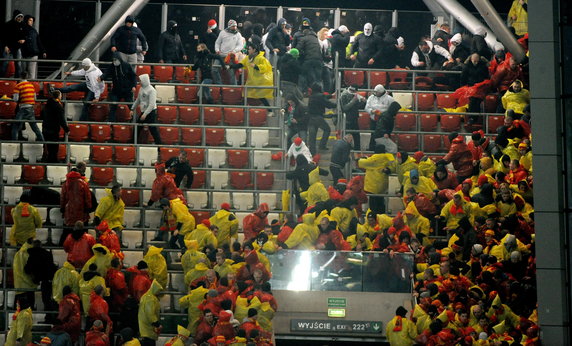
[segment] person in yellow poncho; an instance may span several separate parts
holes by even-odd
[[[508,16],[509,25],[512,26],[515,30],[516,35],[521,36],[528,32],[528,15],[527,0],[514,0],[509,11]]]
[[[148,265],[148,270],[149,276],[153,281],[153,279],[157,280],[161,287],[167,287],[168,276],[166,260],[161,253],[164,248],[159,248],[154,246],[150,246],[146,254],[143,259]]]
[[[217,252],[216,255],[216,263],[213,269],[216,271],[221,279],[225,277],[230,273],[234,273],[234,269],[231,265],[235,262],[233,260],[226,258],[226,256],[224,252]]]
[[[347,234],[349,230],[351,221],[358,218],[358,215],[356,209],[358,206],[358,201],[356,197],[352,196],[350,198],[339,203],[337,207],[333,208],[330,214],[332,220],[337,222],[338,229],[344,234]]]
[[[400,184],[403,184],[404,178],[404,174],[414,169],[418,169],[419,166],[414,158],[408,155],[406,151],[402,151],[397,153],[396,160],[392,162],[391,170],[397,173],[398,180]],[[391,191],[392,193],[395,191]]]
[[[79,287],[80,274],[77,272],[72,264],[66,261],[61,268],[57,270],[54,276],[52,283],[52,296],[54,300],[58,303],[63,299],[63,289],[65,286],[69,286],[75,294],[79,295],[80,292]]]
[[[405,225],[409,227],[412,232],[423,244],[427,244],[429,236],[431,232],[430,224],[430,220],[420,214],[417,209],[413,201],[408,203],[406,208],[404,211],[404,215],[403,217]]]
[[[188,343],[186,341],[188,340],[191,334],[189,330],[178,324],[177,329],[177,335],[176,335],[164,344],[166,345],[164,346],[184,346]]]
[[[26,299],[18,299],[18,310],[13,316],[13,320],[10,326],[10,329],[6,337],[5,345],[9,346],[26,345],[30,344],[32,341],[32,336],[33,316],[30,304]]]
[[[376,145],[375,147],[374,154],[368,158],[363,158],[358,161],[358,167],[366,170],[365,174],[364,191],[371,194],[386,194],[388,189],[390,168],[395,159],[393,155],[385,152],[385,145]],[[375,213],[380,214],[385,212],[385,204],[384,197],[376,197],[370,196],[369,200],[370,208]]]
[[[300,197],[306,201],[308,206],[312,206],[316,205],[316,203],[329,200],[329,195],[327,190],[324,185],[321,181],[320,176],[320,168],[316,167],[315,169],[311,171],[308,175],[310,185],[307,191],[300,192]]]
[[[401,306],[397,308],[395,317],[387,323],[386,328],[386,336],[388,341],[391,346],[400,346],[415,345],[415,339],[417,336],[417,332],[415,324],[411,321],[406,318],[407,310]]]
[[[189,323],[187,328],[191,333],[191,335],[195,335],[197,328],[199,324],[200,317],[202,313],[198,307],[203,300],[205,299],[205,295],[210,291],[203,286],[200,286],[195,289],[191,290],[188,294],[184,296],[179,299],[179,304],[182,309],[188,309],[188,319]]]
[[[529,145],[523,142],[518,145],[518,150],[520,155],[520,159],[519,162],[528,172],[532,173],[533,171],[532,150],[529,150]]]
[[[33,279],[30,275],[26,273],[25,268],[29,257],[28,250],[32,248],[32,240],[30,239],[24,243],[14,256],[13,261],[14,288],[19,289],[36,289],[38,285],[34,283]],[[21,295],[25,295],[25,293]]]
[[[97,227],[102,220],[106,220],[110,229],[113,229],[120,236],[120,232],[123,228],[125,204],[121,198],[121,185],[116,184],[110,189],[105,189],[106,194],[100,201],[95,212],[94,223]]]
[[[318,226],[315,225],[315,215],[312,213],[302,215],[302,223],[298,224],[284,243],[286,245],[285,248],[292,249],[297,249],[308,250],[313,249],[316,241],[319,235],[319,231]]]
[[[86,272],[82,274],[79,283],[79,291],[83,309],[85,315],[87,315],[89,311],[90,305],[90,296],[96,286],[100,286],[103,287],[105,296],[109,296],[110,294],[109,290],[106,285],[104,277],[101,276],[95,263],[92,263],[88,268]]]
[[[36,229],[42,227],[42,219],[37,209],[29,203],[30,201],[30,191],[24,191],[20,198],[20,202],[12,209],[11,214],[14,221],[10,234],[10,246],[19,246],[25,243],[30,238],[36,238]]]
[[[157,280],[153,280],[150,288],[141,298],[139,305],[138,318],[139,329],[140,335],[144,342],[155,341],[157,340],[161,330],[160,317],[159,315],[160,311],[160,305],[158,296],[163,289],[163,287]]]
[[[421,193],[426,196],[430,200],[434,200],[434,190],[438,189],[434,181],[430,178],[419,175],[419,171],[416,169],[404,173],[403,184],[403,191],[407,191],[411,188],[414,188],[417,193]]]
[[[270,63],[264,56],[264,52],[261,52],[257,44],[249,41],[247,44],[248,55],[238,64],[231,65],[232,68],[245,68],[247,75],[246,84],[246,88],[244,92],[244,97],[252,99],[258,99],[266,106],[270,106],[268,101],[274,98],[274,92],[272,88],[274,86],[272,65]],[[271,88],[247,88],[250,86],[254,86],[258,87],[263,86],[267,86]]]
[[[192,282],[197,279],[206,275],[208,270],[210,269],[205,260],[201,260],[190,270],[185,274],[184,279],[185,284],[187,288],[189,288]]]
[[[201,224],[197,225],[196,229],[189,233],[185,236],[185,240],[196,240],[198,243],[198,248],[201,249],[208,245],[212,245],[215,249],[218,244],[217,239],[211,228],[212,227],[209,219],[204,219]]]
[[[464,217],[468,217],[472,223],[474,219],[474,217],[471,203],[465,200],[462,191],[458,191],[453,195],[453,199],[446,203],[442,209],[440,215],[436,217],[445,221],[446,225],[444,229],[448,230],[452,230],[458,227],[458,222]]]
[[[520,317],[513,312],[508,305],[502,303],[499,295],[497,294],[494,299],[489,310],[487,311],[486,315],[490,320],[494,315],[494,319],[499,322],[497,323],[505,322],[505,325],[515,327],[519,326]]]
[[[107,247],[101,244],[96,244],[92,247],[92,251],[94,254],[85,264],[82,269],[80,273],[82,275],[88,271],[89,267],[92,263],[97,265],[97,270],[102,277],[105,277],[109,268],[111,267],[111,261],[114,257]]]
[[[483,250],[483,253],[491,256],[495,256],[499,262],[508,259],[510,255],[507,251],[504,245],[499,243],[495,238],[495,232],[489,229],[485,231],[485,238],[486,246]]]
[[[172,248],[182,248],[184,245],[184,239],[187,239],[188,235],[195,229],[195,219],[184,202],[180,198],[176,198],[169,200],[165,198],[160,199],[160,204],[165,212],[169,212],[175,220],[176,226],[169,241],[169,246]]]
[[[230,212],[231,207],[229,203],[222,203],[219,211],[209,219],[212,226],[216,226],[218,229],[216,236],[219,247],[226,244],[231,245],[232,242],[238,238],[238,229],[239,223],[234,213]]]
[[[367,232],[365,227],[357,222],[357,219],[355,219],[350,223],[349,232],[352,235],[347,236],[346,240],[354,251],[371,251],[373,247],[373,244]]]
[[[181,262],[183,269],[184,274],[185,274],[194,267],[198,263],[202,260],[206,261],[208,257],[204,253],[198,250],[198,245],[199,245],[197,240],[185,240],[185,244],[187,248],[187,250],[181,258]]]
[[[517,114],[524,114],[524,108],[530,104],[530,94],[528,90],[523,88],[523,84],[520,80],[516,80],[502,97],[502,104],[504,109],[509,110],[513,110]]]

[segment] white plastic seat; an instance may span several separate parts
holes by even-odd
[[[133,231],[123,230],[122,233],[122,242],[127,245],[129,249],[134,249],[138,246],[143,242],[143,235],[142,231],[137,230]]]
[[[48,232],[47,228],[40,228],[36,229],[36,235],[35,239],[41,241],[41,243],[45,244],[47,242],[48,236],[49,235]]]
[[[369,143],[371,138],[371,133],[360,133],[360,147],[361,151],[367,151],[369,147]]]
[[[58,242],[61,237],[63,233],[63,228],[53,228],[51,229],[51,233],[52,241],[54,242]]]
[[[404,210],[404,207],[402,199],[398,197],[389,197],[388,199],[387,214],[395,215],[399,212]]]
[[[231,129],[227,128],[226,131],[226,143],[233,147],[240,147],[245,145],[247,137],[245,129]]]
[[[175,101],[175,86],[161,85],[156,85],[155,88],[157,92],[157,103],[171,103]]]
[[[63,225],[63,218],[62,213],[61,213],[59,208],[51,208],[49,212],[49,219],[51,223],[58,227],[62,227]]]
[[[145,190],[143,190],[143,200],[141,200],[145,203],[147,203],[149,201],[152,194],[152,191],[149,189]]]
[[[224,166],[226,163],[226,150],[222,149],[208,149],[207,152],[207,159],[208,165],[209,167],[218,168]]]
[[[413,97],[412,93],[401,93],[395,92],[394,94],[393,92],[393,97],[401,106],[401,108],[413,109]]]
[[[140,147],[138,148],[139,152],[139,163],[142,165],[147,166],[151,166],[155,163],[156,163],[158,159],[158,155],[157,148],[151,147]]]
[[[12,205],[14,205],[19,201],[21,194],[22,196],[23,189],[22,187],[10,186],[5,186],[4,189],[4,199],[5,203]]]
[[[171,310],[171,295],[167,294],[165,294],[161,296],[159,300],[160,306],[160,311],[163,312],[167,312]]]
[[[79,162],[83,161],[85,162],[89,160],[90,156],[90,146],[88,145],[70,145],[70,161],[73,162]]]
[[[279,213],[269,213],[267,217],[269,223],[273,220],[279,220]]]
[[[33,139],[37,141],[39,140],[37,139],[35,134],[32,130],[30,126],[25,126],[25,128],[22,132],[22,137],[28,141],[30,141]],[[41,133],[42,131],[42,123],[36,123],[40,131]]]
[[[65,106],[65,110],[67,117],[68,120],[77,121],[80,119],[82,111],[83,105],[82,103],[76,102],[78,103],[66,102]]]
[[[392,194],[399,191],[401,186],[397,177],[398,176],[394,176],[390,175],[389,178],[388,191],[391,195]]]
[[[47,180],[54,185],[60,185],[65,181],[68,171],[67,167],[63,166],[48,166],[46,170],[47,172],[46,171]]]
[[[35,163],[41,160],[43,155],[44,148],[42,144],[32,143],[25,143],[23,144],[22,145],[22,155],[25,160],[31,163]]]
[[[227,187],[228,185],[228,172],[226,171],[211,171],[210,174],[210,182],[211,188],[216,189],[223,189]]]
[[[145,224],[146,228],[157,229],[158,229],[162,222],[161,218],[163,210],[145,210]]]
[[[67,253],[62,249],[53,249],[51,250],[54,260],[54,262],[58,264],[59,267],[63,266],[63,265],[67,260]]]
[[[229,205],[231,201],[230,192],[213,192],[212,195],[212,204],[215,208],[219,206],[223,203],[229,203]]]
[[[267,130],[252,130],[251,133],[250,146],[258,148],[262,148],[268,146],[269,140],[269,131]]]
[[[10,185],[16,183],[14,182],[20,180],[22,173],[22,166],[18,165],[3,165],[3,180],[6,184]]]
[[[275,193],[260,193],[258,197],[259,197],[259,204],[263,203],[267,203],[269,207],[271,210],[276,209],[277,209],[277,194]]]
[[[252,193],[234,192],[233,195],[233,205],[236,209],[243,210],[248,210],[253,209],[254,205],[254,197]]]
[[[203,191],[187,191],[186,194],[186,198],[191,209],[200,209],[207,208],[209,199],[208,200],[208,196],[207,192]],[[218,207],[215,205],[213,205],[213,207]]]
[[[47,207],[36,207],[37,210],[43,222],[45,223],[47,219],[48,213]]]
[[[137,169],[135,168],[116,168],[116,181],[124,187],[127,187],[135,185],[137,180]]]
[[[98,203],[100,202],[101,198],[105,197],[107,194],[107,192],[103,189],[99,188],[101,189],[94,189],[95,191],[95,196]]]
[[[142,169],[141,172],[141,186],[144,186],[148,188],[151,188],[156,177],[156,174],[154,169]]]
[[[14,162],[12,161],[20,156],[20,144],[12,143],[1,143],[1,159],[8,163]]]
[[[254,168],[259,169],[266,169],[270,167],[271,163],[271,151],[261,150],[255,150],[254,153]]]
[[[131,228],[139,226],[140,224],[141,217],[140,216],[140,210],[134,210],[126,209],[124,212],[124,223],[127,228]]]
[[[173,288],[180,292],[187,293],[187,288],[184,282],[184,274],[180,273],[172,273],[171,276],[171,282],[173,286]],[[175,299],[176,302],[179,299]]]
[[[137,251],[123,251],[124,255],[124,264],[127,268],[128,267],[136,265],[139,261],[143,260],[143,251],[139,250],[140,251],[135,250]]]

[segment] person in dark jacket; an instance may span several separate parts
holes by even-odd
[[[24,268],[25,272],[31,276],[35,284],[41,284],[42,301],[46,311],[51,311],[56,309],[56,304],[52,297],[52,281],[57,268],[54,262],[52,254],[50,251],[43,248],[40,240],[34,240],[32,248],[28,249],[28,253],[29,255],[28,260]]]
[[[197,52],[195,56],[193,67],[195,71],[200,71],[200,84],[214,84],[213,73],[213,64],[216,59],[219,62],[220,66],[225,66],[225,62],[220,55],[211,53],[211,52],[204,43],[200,43],[196,49]],[[209,87],[201,87],[202,91],[203,98],[203,102],[208,104],[213,103],[213,101]]]
[[[137,81],[137,76],[129,64],[122,60],[118,52],[113,53],[112,63],[101,77],[102,80],[107,80],[111,79],[112,83],[112,89],[108,96],[108,100],[111,102],[117,102],[122,100],[131,103],[133,102],[133,96],[136,89]],[[115,115],[118,104],[111,104],[108,118],[108,122],[115,122],[116,118]]]
[[[287,52],[287,48],[291,42],[290,36],[287,31],[286,25],[287,25],[286,19],[280,18],[277,23],[277,26],[270,30],[266,39],[265,43],[270,52],[270,54],[268,58],[271,63],[275,63],[276,56],[281,57]]]
[[[187,158],[187,151],[181,150],[179,155],[168,160],[165,165],[169,173],[175,174],[174,180],[177,187],[179,187],[182,181],[185,176],[187,177],[186,186],[187,190],[191,188],[194,177],[192,167],[191,167]]]
[[[35,18],[27,14],[24,18],[24,23],[23,27],[25,38],[24,44],[22,46],[21,50],[23,58],[37,60],[39,56],[46,58],[46,54],[38,33],[34,27]],[[22,63],[23,65],[22,70],[28,72],[29,79],[37,79],[37,61],[28,61]]]
[[[340,99],[340,104],[341,108],[345,115],[346,127],[347,130],[359,131],[358,121],[359,115],[359,110],[365,108],[366,102],[365,97],[357,93],[358,89],[357,85],[352,85],[342,92]],[[352,132],[354,148],[356,150],[360,150],[360,145],[361,145],[359,132]]]
[[[394,128],[394,121],[395,117],[401,106],[398,102],[394,101],[390,105],[386,111],[382,112],[375,126],[375,129],[371,137],[369,147],[370,152],[375,150],[376,144],[376,139],[384,137],[389,138]]]
[[[487,62],[481,59],[481,56],[477,53],[473,53],[470,57],[465,63],[462,70],[461,77],[461,86],[472,86],[485,80],[485,79],[489,79],[489,71],[487,66]]]
[[[206,45],[210,52],[215,52],[215,43],[219,35],[220,31],[217,26],[217,22],[213,19],[212,19],[208,21],[207,25],[207,29],[205,33],[201,36],[199,43],[203,43]]]
[[[300,67],[299,53],[298,49],[292,48],[289,52],[285,54],[279,59],[277,68],[280,72],[280,87],[284,95],[292,94],[295,97],[299,99],[303,99],[303,95],[298,86],[299,77],[302,72],[301,65]]]
[[[476,31],[471,43],[471,53],[479,53],[480,56],[490,61],[494,52],[489,48],[489,47],[485,39],[487,32],[483,27],[479,27]]]
[[[45,141],[52,142],[59,142],[59,136],[60,128],[64,130],[65,133],[69,133],[70,129],[69,129],[65,115],[63,104],[61,102],[61,93],[59,90],[55,90],[47,101],[42,113],[43,122],[42,123],[42,132]],[[46,144],[47,150],[47,163],[57,163],[58,161],[59,143]]]
[[[292,42],[292,48],[296,48],[298,41],[304,34],[303,32],[307,29],[312,30],[311,23],[310,19],[306,18],[302,18],[302,21],[297,32],[293,35]]]
[[[432,41],[434,45],[438,45],[446,49],[448,49],[449,40],[450,40],[452,36],[450,33],[450,26],[446,23],[445,23],[440,26],[440,29],[436,31],[432,39]]]
[[[330,166],[330,171],[334,184],[336,184],[340,178],[344,178],[344,174],[343,171],[346,165],[350,160],[351,151],[353,146],[353,139],[352,135],[348,134],[343,137],[343,138],[336,141],[333,146],[332,150]]]
[[[15,10],[11,20],[5,23],[0,33],[0,39],[2,51],[2,57],[5,59],[16,59],[21,58],[21,48],[25,41],[24,23],[23,22],[24,16],[22,12],[18,10]],[[5,60],[1,63],[0,76],[5,76],[10,60]],[[19,62],[15,62],[15,76],[18,77],[22,71]]]
[[[308,29],[304,29],[303,33],[292,47],[299,50],[302,61],[302,73],[300,76],[298,85],[302,91],[307,91],[307,89],[315,83],[322,84],[322,56],[321,47],[316,33],[310,28]]]
[[[336,108],[336,103],[328,100],[328,96],[323,93],[321,85],[316,83],[312,87],[312,94],[309,99],[308,104],[309,125],[308,123],[309,138],[308,141],[310,150],[313,155],[317,155],[316,144],[317,130],[321,128],[323,132],[319,148],[321,150],[327,150],[327,144],[331,130],[329,125],[324,118],[326,108]]]
[[[405,43],[403,38],[396,27],[391,27],[388,31],[383,38],[382,45],[382,49],[381,58],[376,62],[376,66],[379,66],[379,68],[388,69],[398,68],[405,65],[402,61],[404,61],[403,54],[405,47]]]
[[[362,68],[373,67],[374,63],[380,59],[382,54],[381,39],[377,36],[373,34],[373,28],[371,23],[366,23],[364,26],[363,32],[356,37],[352,46],[350,58],[355,62],[354,68]]]
[[[346,48],[350,41],[349,29],[345,25],[341,25],[339,28],[332,31],[330,40],[333,57],[335,57],[337,53],[339,59],[338,64],[339,67],[350,67],[351,63],[346,57]]]
[[[123,61],[125,61],[133,67],[137,62],[137,39],[140,40],[142,47],[142,54],[146,55],[148,48],[147,42],[145,36],[141,30],[133,25],[135,21],[133,16],[130,15],[125,18],[125,25],[118,28],[112,36],[110,41],[111,47],[111,51],[114,52],[118,51]]]
[[[183,63],[187,61],[187,56],[184,49],[180,35],[178,33],[178,26],[177,22],[173,20],[169,20],[167,26],[167,30],[161,34],[159,38],[158,49],[158,55],[160,63]]]
[[[300,196],[300,191],[307,191],[310,186],[309,179],[309,175],[316,167],[315,163],[308,162],[307,158],[303,155],[298,155],[296,158],[296,166],[295,170],[286,173],[286,179],[293,180],[293,189],[297,204],[302,212],[306,207],[306,202]],[[319,169],[319,175],[323,176],[327,176],[328,174],[327,170]]]
[[[284,118],[286,123],[288,127],[287,138],[287,147],[289,148],[291,144],[293,138],[296,134],[304,140],[308,139],[307,138],[307,134],[308,120],[307,107],[302,103],[301,99],[292,94],[288,94],[285,98],[287,103],[286,107],[284,109]]]

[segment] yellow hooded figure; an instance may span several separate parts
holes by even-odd
[[[340,203],[344,205],[340,205],[332,209],[330,215],[333,220],[337,222],[338,228],[342,233],[347,234],[350,227],[350,223],[353,218],[359,218],[356,209],[347,204],[352,203],[347,200]],[[357,200],[355,200],[357,206]]]
[[[216,236],[214,234],[205,222],[210,224],[210,220],[203,220],[203,222],[198,225],[193,231],[189,233],[185,236],[185,240],[196,240],[198,243],[198,248],[201,249],[210,244],[216,249],[218,244]]]
[[[501,100],[502,100],[503,108],[507,110],[512,110],[516,113],[520,114],[524,114],[524,109],[530,102],[530,95],[528,90],[523,88],[523,83],[519,80],[515,80],[510,87],[503,96]]]
[[[329,195],[327,190],[323,184],[320,179],[320,168],[316,167],[315,169],[311,171],[308,175],[309,181],[310,186],[307,191],[300,192],[300,196],[307,201],[307,205],[310,206],[316,205],[316,203],[329,200]]]
[[[10,346],[23,345],[27,345],[32,342],[32,337],[33,315],[31,307],[29,307],[20,311],[15,314],[15,320],[13,320],[6,338],[5,345]]]
[[[285,242],[289,249],[293,249],[310,250],[314,248],[315,242],[318,238],[319,232],[318,226],[314,225],[315,216],[312,212],[308,214],[304,214],[302,217],[303,222],[296,225],[294,229],[288,238]]]
[[[110,229],[123,228],[124,218],[124,212],[125,204],[121,198],[116,200],[111,189],[107,188],[109,189],[105,189],[105,196],[101,198],[95,212],[95,216],[100,220],[106,220],[108,224]]]
[[[496,319],[499,323],[504,321],[507,326],[515,327],[519,325],[520,317],[513,312],[506,304],[503,304],[498,294],[497,294],[492,303],[486,315],[489,319],[493,316],[496,316]]]
[[[417,333],[420,334],[424,331],[429,329],[429,325],[430,325],[432,321],[430,317],[423,309],[419,304],[416,304],[413,311],[413,318],[416,319],[416,325]]]
[[[104,290],[104,296],[109,296],[110,292],[106,285],[105,278],[101,276],[96,272],[87,271],[86,273],[82,274],[79,283],[79,294],[82,304],[84,314],[87,315],[89,311],[90,305],[90,296],[91,294],[97,286],[102,286]]]
[[[79,288],[80,274],[76,271],[73,265],[66,261],[61,268],[56,271],[52,283],[52,296],[54,300],[58,303],[63,299],[63,289],[65,286],[69,286],[75,294],[79,295],[80,291]]]
[[[373,247],[373,244],[371,240],[368,236],[365,225],[357,224],[356,234],[349,235],[346,240],[351,246],[352,250],[357,251],[371,251]],[[361,245],[361,249],[359,250],[357,248],[359,243]]]
[[[111,260],[113,259],[113,255],[106,246],[100,244],[96,244],[92,246],[92,251],[94,254],[85,264],[82,269],[80,273],[82,275],[89,270],[89,266],[93,263],[97,265],[97,270],[103,278],[105,277],[109,268],[111,267]]]
[[[432,179],[419,175],[419,171],[416,169],[404,173],[403,186],[403,191],[407,191],[412,188],[418,193],[422,193],[424,195],[431,201],[434,197],[434,190],[438,189],[436,185]]]
[[[405,152],[401,152],[397,154],[401,156],[402,163],[399,163],[397,159],[393,161],[391,166],[391,170],[397,174],[398,180],[400,185],[403,184],[404,178],[404,174],[414,169],[418,169],[419,167],[415,160],[412,156],[408,156]]]
[[[520,154],[518,150],[518,146],[520,143],[520,139],[516,138],[512,139],[508,139],[508,143],[506,147],[502,149],[502,153],[507,155],[509,156],[511,161],[514,160],[519,160],[520,158]],[[509,170],[510,172],[510,167]]]
[[[38,285],[34,283],[32,277],[26,273],[24,268],[28,261],[29,255],[27,250],[33,247],[29,242],[25,242],[17,252],[14,256],[13,261],[14,288],[35,289]]]
[[[268,332],[272,332],[273,331],[273,327],[272,320],[274,316],[275,312],[273,308],[271,307],[269,302],[262,302],[258,311],[258,316],[257,320],[260,325],[262,329]]]
[[[408,203],[406,209],[405,207],[403,218],[405,225],[409,226],[410,230],[419,238],[419,234],[423,234],[426,238],[429,236],[431,232],[430,223],[429,219],[421,215],[416,207],[414,201]],[[423,240],[425,241],[425,237]]]
[[[202,286],[200,286],[195,289],[190,291],[190,293],[184,296],[179,299],[179,304],[182,309],[188,308],[188,318],[189,324],[187,328],[193,336],[195,334],[197,329],[202,312],[198,307],[203,301],[206,293],[210,290]]]
[[[391,345],[408,346],[415,344],[415,339],[417,336],[417,332],[416,325],[411,321],[405,317],[407,311],[404,307],[399,307],[397,311],[402,311],[398,314],[386,324],[386,335],[387,339]]]
[[[150,288],[141,298],[139,305],[138,315],[138,319],[140,334],[141,338],[148,338],[154,340],[158,340],[158,331],[157,329],[160,325],[160,304],[158,296],[163,289],[163,287],[157,280],[153,280]]]
[[[222,265],[216,264],[213,269],[218,273],[220,278],[226,277],[229,273],[233,273],[235,272],[233,267],[234,261],[230,259],[225,259]]]
[[[207,272],[210,268],[208,267],[206,263],[201,261],[196,264],[194,268],[190,270],[185,274],[184,281],[186,286],[189,287],[192,282],[197,279],[203,276],[205,276]]]
[[[42,227],[42,219],[37,209],[28,203],[21,200],[11,211],[11,215],[14,221],[10,234],[10,246],[18,246],[23,244],[30,238],[36,238],[36,229]],[[26,202],[29,198],[25,192],[22,197]]]
[[[428,158],[419,162],[418,167],[420,175],[429,178],[431,178],[436,170],[436,165],[434,161]]]
[[[242,321],[247,317],[248,313],[249,306],[248,305],[248,298],[239,296],[237,296],[235,304],[234,316],[238,321]]]
[[[143,259],[148,265],[148,272],[151,279],[157,280],[161,287],[167,287],[168,276],[167,271],[167,265],[165,259],[161,253],[164,248],[159,248],[154,246],[150,246],[147,253]]]
[[[272,87],[274,86],[273,77],[273,71],[272,66],[268,60],[264,56],[264,51],[260,51],[252,60],[247,54],[241,62],[241,63],[247,72],[246,86],[267,86]],[[268,100],[273,98],[273,89],[271,88],[266,89],[258,88],[246,88],[244,97],[260,99],[264,98]]]
[[[238,239],[238,228],[239,224],[238,220],[234,214],[228,210],[223,208],[216,213],[209,219],[211,224],[212,225],[217,227],[218,231],[216,236],[219,246],[226,244],[231,245],[233,239]]]
[[[191,232],[195,229],[195,220],[194,216],[190,213],[188,208],[183,202],[180,198],[176,198],[170,201],[170,205],[171,211],[176,220],[178,224],[182,224],[179,230],[179,234],[185,236]]]
[[[191,334],[189,330],[178,324],[177,329],[177,335],[170,339],[165,345],[176,346],[185,346],[186,342],[189,338]]]
[[[382,194],[387,193],[389,178],[388,174],[383,172],[386,168],[390,168],[395,160],[394,155],[387,153],[376,153],[368,158],[363,158],[358,161],[358,167],[365,169],[365,173],[364,190],[369,193],[376,194]]]
[[[194,268],[196,264],[202,260],[206,261],[208,257],[204,253],[198,250],[198,241],[194,240],[186,240],[184,241],[187,251],[183,254],[181,258],[181,262],[183,269],[184,275],[190,270]]]
[[[449,229],[454,229],[458,227],[458,222],[464,217],[468,217],[472,224],[474,221],[474,216],[472,211],[472,207],[470,203],[464,199],[464,195],[461,191],[457,191],[454,195],[452,200],[451,200],[445,204],[441,211],[440,217],[446,222],[446,227]]]
[[[522,5],[527,4],[527,0],[514,0],[509,11],[508,17],[510,24],[515,30],[516,35],[522,36],[528,32],[528,12],[526,8]]]

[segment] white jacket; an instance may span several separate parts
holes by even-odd
[[[141,83],[141,88],[139,92],[136,100],[131,108],[132,111],[135,111],[138,105],[140,106],[142,114],[144,117],[157,108],[156,101],[156,90],[150,83],[150,79],[148,74],[143,74],[139,76]]]
[[[103,81],[99,82],[98,79],[102,74],[102,71],[92,63],[87,71],[83,69],[72,71],[70,75],[79,76],[84,76],[86,81],[87,88],[94,93],[94,98],[99,99],[105,88],[105,85]]]
[[[292,143],[287,153],[287,157],[291,157],[295,158],[300,155],[304,155],[308,161],[308,162],[312,162],[313,158],[309,149],[303,141],[300,146],[301,147],[297,147],[295,143]],[[297,150],[295,149],[300,148]]]
[[[383,96],[378,97],[373,94],[369,96],[366,103],[365,110],[369,113],[372,120],[375,120],[375,111],[378,110],[382,113],[388,110],[390,105],[394,102],[396,102],[395,99],[386,92]]]
[[[220,53],[221,56],[225,56],[231,53],[236,53],[241,52],[244,46],[244,41],[242,35],[238,31],[235,33],[228,32],[227,30],[222,30],[219,34],[218,38],[215,42],[215,51]]]

